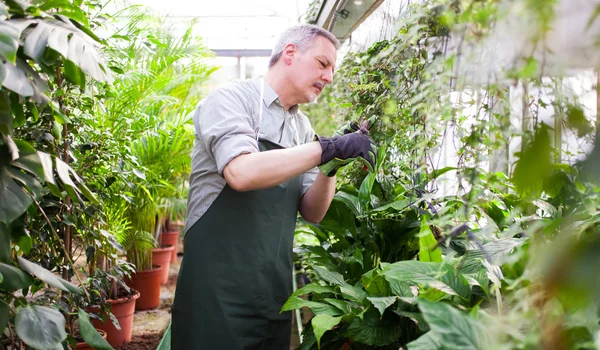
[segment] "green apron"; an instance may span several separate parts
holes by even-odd
[[[171,350],[186,350],[289,349],[292,317],[290,312],[280,313],[280,309],[292,292],[292,248],[298,207],[301,196],[301,175],[289,181],[268,189],[238,193],[226,185],[215,201],[201,218],[189,229],[184,238],[185,252],[179,274],[172,311],[173,315],[171,330]],[[259,143],[260,151],[283,148],[277,144],[261,139]]]

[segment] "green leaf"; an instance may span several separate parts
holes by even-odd
[[[290,297],[282,307],[281,312],[290,311],[290,310],[299,309],[303,307],[307,307],[311,309],[315,315],[322,314],[326,314],[332,316],[340,316],[344,314],[343,311],[331,305],[318,302],[309,301],[295,297]]]
[[[367,297],[367,298],[379,311],[381,316],[383,316],[386,309],[395,303],[397,299],[397,297],[393,296],[395,297]]]
[[[44,21],[39,21],[36,26],[28,35],[25,41],[23,48],[24,53],[28,56],[32,58],[37,62],[42,62],[46,49],[49,36],[53,33],[54,28],[48,25]]]
[[[78,67],[74,63],[69,60],[64,60],[64,73],[67,79],[72,83],[78,86],[84,91],[86,83],[85,73]]]
[[[327,270],[323,268],[316,266],[313,267],[313,268],[318,277],[324,281],[335,285],[342,286],[346,284],[344,278],[340,273],[332,271]]]
[[[114,350],[110,345],[98,332],[93,326],[90,321],[89,316],[86,312],[79,308],[78,315],[79,327],[81,336],[88,345],[94,349],[99,350]]]
[[[576,130],[578,137],[583,137],[590,134],[594,130],[589,120],[585,117],[583,109],[579,106],[573,105],[569,105],[566,112],[567,116],[566,120],[570,127]]]
[[[0,3],[0,16],[8,17],[7,16],[9,15],[8,10],[5,4],[4,3]]]
[[[17,260],[21,269],[35,276],[52,287],[60,289],[67,292],[77,293],[75,294],[84,295],[81,289],[67,281],[61,278],[56,276],[48,270],[21,257],[18,257]]]
[[[393,280],[395,279],[388,281],[390,286],[390,289],[394,295],[401,297],[405,297],[410,298],[414,297],[414,296],[411,289],[409,285],[405,281]]]
[[[324,314],[320,314],[322,315],[317,315],[313,317],[311,321],[314,333],[316,337],[317,341],[318,348],[320,349],[320,340],[324,333],[330,330],[335,326],[341,321],[342,317],[334,317]]]
[[[360,187],[358,196],[360,205],[360,212],[362,213],[367,210],[371,203],[371,194],[372,188],[376,178],[376,173],[371,173],[366,176],[362,183]]]
[[[470,318],[467,314],[445,303],[435,303],[424,300],[419,300],[419,307],[433,334],[445,348],[462,349],[487,349],[489,342],[486,332],[478,321]]]
[[[0,300],[0,334],[3,334],[8,324],[9,320],[9,310],[10,308],[8,304],[7,304],[2,300]],[[0,281],[1,283],[1,279],[0,277]]]
[[[345,283],[344,285],[340,286],[340,291],[344,297],[352,301],[354,301],[361,304],[365,302],[365,298],[367,297],[367,293],[361,288],[356,286],[352,286],[348,284]]]
[[[20,31],[12,25],[7,21],[0,21],[0,55],[6,59],[13,64],[17,63],[16,62],[16,57],[18,46]]]
[[[552,169],[552,152],[550,132],[550,128],[543,123],[539,123],[531,140],[526,140],[522,152],[519,153],[519,159],[517,162],[511,179],[519,193],[525,196],[534,197],[538,197],[542,192],[544,181],[551,175]]]
[[[324,294],[327,293],[335,293],[335,289],[329,286],[323,286],[316,283],[311,283],[301,288],[296,290],[292,295],[293,296],[299,296],[304,295],[310,293]]]
[[[344,313],[342,314],[348,314],[352,312],[352,307],[348,301],[344,300],[328,298],[324,298],[323,300],[339,309]]]
[[[10,223],[24,213],[31,204],[33,202],[31,198],[15,181],[14,177],[18,174],[12,166],[12,157],[7,145],[0,145],[0,222]]]
[[[328,230],[335,233],[339,233],[346,236],[346,232],[350,232],[353,236],[357,234],[355,219],[355,216],[349,206],[345,202],[334,197],[326,214],[322,221],[320,222],[320,226],[324,227]]]
[[[401,325],[397,322],[397,318],[384,317],[380,319],[378,310],[370,308],[365,313],[362,321],[359,317],[355,317],[350,325],[344,334],[347,337],[351,338],[353,341],[367,345],[376,346],[383,346],[391,344],[397,341],[402,332]]]
[[[15,160],[12,164],[16,167],[26,171],[37,176],[43,183],[44,177],[44,169],[39,156],[35,149],[28,142],[21,140],[14,140],[15,143],[19,151],[19,158]]]
[[[388,281],[397,280],[431,287],[452,295],[457,295],[467,300],[470,298],[471,291],[467,279],[453,267],[447,264],[431,262],[409,261],[401,261],[388,265],[384,270],[384,275]]]
[[[34,96],[35,91],[34,86],[31,81],[27,74],[28,71],[25,66],[27,64],[18,59],[17,58],[16,65],[11,63],[7,62],[3,65],[6,70],[6,76],[2,86],[22,96]]]
[[[0,263],[8,263],[10,260],[11,246],[10,235],[10,231],[8,226],[0,221]]]
[[[9,97],[6,91],[0,91],[0,135],[3,134],[8,135],[12,135],[14,125],[11,106]]]
[[[362,275],[361,281],[367,293],[373,296],[388,296],[392,294],[389,282],[385,278],[378,274],[379,270],[372,270]]]
[[[27,307],[18,307],[15,323],[15,329],[18,336],[22,340],[28,345],[33,348],[40,349],[51,349],[55,347],[64,340],[66,339],[67,335],[65,331],[65,319],[62,314],[58,311],[49,307],[37,305],[28,305]]]
[[[419,253],[419,260],[425,262],[442,262],[442,253],[434,236],[427,222],[424,218],[421,225],[421,230],[419,236],[419,244],[420,248]]]
[[[416,340],[408,344],[407,343],[408,350],[438,350],[436,349],[442,350],[447,348],[443,347],[437,335],[430,331],[420,337]]]
[[[2,274],[4,279],[0,284],[0,290],[4,290],[10,292],[26,288],[32,284],[33,280],[31,276],[17,268],[11,265],[0,263],[0,274]]]

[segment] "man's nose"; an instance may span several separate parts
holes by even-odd
[[[322,80],[327,84],[331,84],[333,80],[333,70],[331,69],[326,69],[322,76]]]

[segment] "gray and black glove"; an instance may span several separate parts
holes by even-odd
[[[370,171],[374,170],[377,150],[373,140],[369,137],[367,129],[360,128],[358,131],[347,133],[343,135],[337,135],[330,138],[319,136],[316,137],[320,144],[322,149],[321,162],[319,168],[326,176],[334,176],[339,168],[357,159],[362,160]]]

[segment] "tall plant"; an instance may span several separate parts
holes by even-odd
[[[89,78],[107,82],[111,81],[111,74],[100,55],[101,40],[92,33],[87,7],[67,2],[30,2],[1,1],[0,6],[0,37],[3,43],[0,49],[0,82],[3,88],[0,94],[0,235],[0,343],[13,347],[54,348],[67,341],[74,342],[73,318],[79,318],[79,333],[91,344],[99,348],[110,348],[89,323],[88,315],[79,308],[89,301],[89,294],[73,265],[70,216],[76,211],[83,211],[89,203],[97,203],[97,198],[70,165],[74,160],[70,151],[72,141],[70,127],[77,116],[90,107],[81,97]],[[81,287],[75,286],[68,281],[74,273],[77,277]],[[67,308],[58,307],[65,300],[70,304]],[[64,279],[56,276],[53,272],[62,272]]]
[[[151,249],[156,243],[155,234],[159,229],[166,213],[163,209],[165,200],[179,196],[189,171],[189,157],[193,141],[193,129],[188,116],[200,99],[200,87],[214,70],[204,60],[210,54],[199,37],[193,35],[191,23],[182,35],[177,35],[169,24],[136,7],[124,10],[125,16],[130,19],[127,25],[113,37],[114,49],[110,54],[111,61],[118,65],[124,73],[117,76],[112,94],[115,98],[107,101],[100,111],[103,124],[123,147],[120,168],[128,180],[111,185],[115,192],[125,190],[130,194],[125,197],[115,197],[115,201],[131,204],[125,214],[131,223],[131,228],[120,235],[120,242],[124,247],[130,260],[141,270],[151,268]]]

